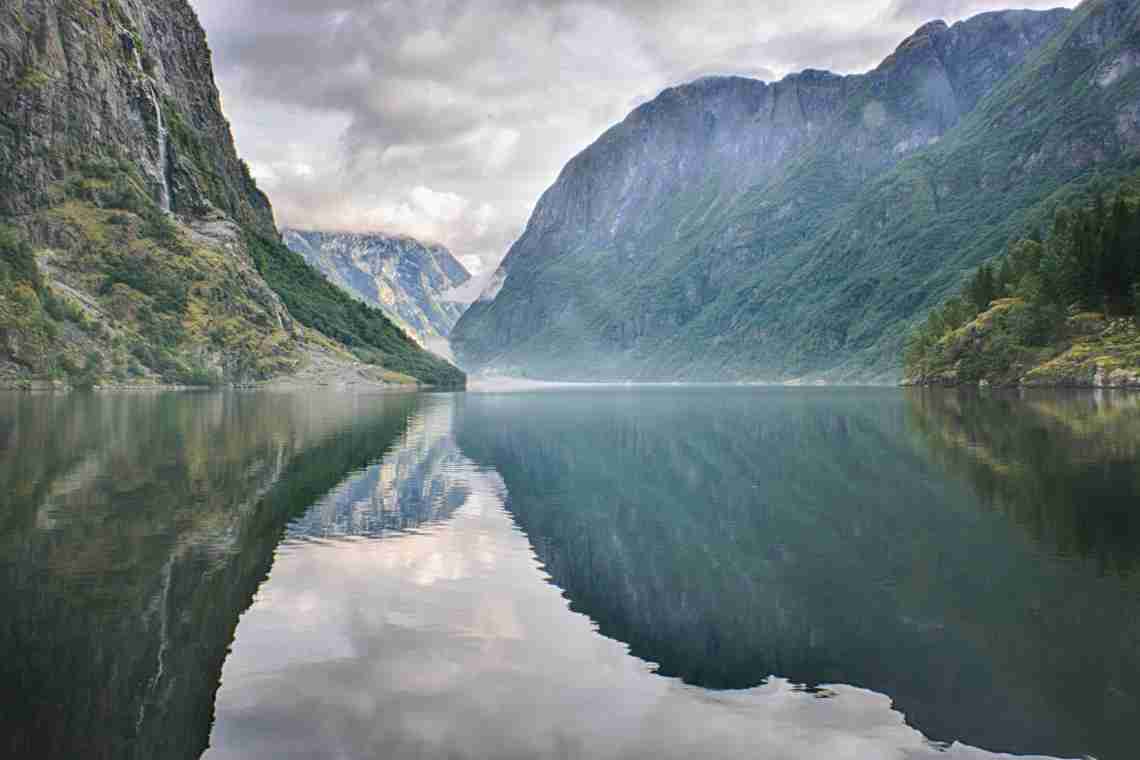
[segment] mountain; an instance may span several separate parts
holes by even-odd
[[[442,299],[444,293],[469,281],[470,275],[460,262],[443,245],[422,243],[410,237],[285,229],[283,233],[283,242],[331,281],[360,300],[381,310],[394,322],[423,345],[436,338],[446,338],[464,310],[460,304]]]
[[[874,71],[853,77],[808,70],[772,84],[741,78],[708,78],[670,89],[640,107],[570,162],[539,202],[523,235],[509,251],[488,290],[453,330],[452,345],[463,366],[553,378],[884,381],[899,379],[903,338],[912,323],[956,289],[970,267],[1001,253],[1009,239],[1041,224],[1055,206],[1082,192],[1096,174],[1124,174],[1136,165],[1140,112],[1136,104],[1140,51],[1135,0],[1091,0],[1075,10],[990,12],[954,25],[936,21],[920,28]]]
[[[290,376],[452,385],[464,383],[463,373],[420,348],[378,310],[366,308],[338,290],[283,245],[276,231],[271,205],[237,155],[220,103],[205,35],[187,0],[76,2],[69,0],[25,0],[0,7],[0,381],[7,386],[52,381],[74,385],[250,382]]]

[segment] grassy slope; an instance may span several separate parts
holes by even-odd
[[[52,240],[52,245],[36,250],[37,278],[9,276],[0,283],[0,325],[9,337],[2,379],[8,383],[47,378],[81,386],[100,382],[141,383],[161,382],[200,385],[264,379],[296,370],[303,360],[296,343],[265,302],[265,293],[248,285],[249,268],[239,256],[222,251],[162,214],[147,195],[137,171],[128,163],[94,159],[50,188],[48,204],[33,214],[11,220],[20,226],[8,229],[2,253],[7,260],[33,248],[26,240]]]
[[[18,220],[22,228],[61,242],[38,252],[39,265],[51,274],[31,276],[18,264],[30,250],[23,230],[11,228],[2,252],[7,271],[0,278],[0,331],[5,335],[7,363],[0,379],[18,383],[37,378],[64,381],[74,385],[159,382],[198,385],[265,380],[292,373],[304,366],[303,337],[280,324],[263,286],[251,281],[251,260],[297,321],[347,346],[359,359],[428,385],[453,387],[464,383],[464,373],[417,346],[381,313],[354,301],[278,242],[247,230],[243,245],[230,252],[190,234],[187,228],[161,213],[146,194],[136,171],[129,164],[95,160],[53,187],[49,206]]]

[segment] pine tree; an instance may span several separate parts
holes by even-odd
[[[1104,305],[1104,281],[1101,246],[1099,241],[1100,235],[1092,212],[1081,211],[1077,215],[1074,228],[1073,254],[1075,258],[1074,270],[1076,277],[1075,287],[1077,298],[1082,308],[1095,311]]]
[[[978,270],[973,279],[969,288],[970,298],[979,313],[989,310],[991,302],[996,298],[996,283],[992,269],[989,264],[983,264]]]
[[[1122,281],[1127,284],[1140,282],[1140,214],[1130,209],[1127,202],[1121,202],[1120,220],[1117,224],[1119,229],[1119,244],[1118,259]]]
[[[1127,301],[1132,280],[1129,263],[1129,257],[1124,242],[1124,233],[1129,221],[1127,205],[1122,196],[1118,192],[1110,208],[1105,213],[1101,227],[1100,246],[1102,258],[1102,286],[1109,304],[1120,304]]]
[[[1005,297],[1011,294],[1016,285],[1017,279],[1012,261],[1012,257],[1008,255],[1003,259],[997,275],[997,290],[1000,297]]]
[[[1025,239],[1013,244],[1010,248],[1009,256],[1014,272],[1014,276],[1017,283],[1030,274],[1039,274],[1042,260],[1045,250],[1041,242],[1029,239]]]

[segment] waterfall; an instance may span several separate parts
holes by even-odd
[[[168,131],[165,124],[157,82],[146,71],[140,48],[141,43],[129,32],[124,29],[119,29],[124,46],[129,48],[142,79],[144,91],[149,98],[154,110],[157,127],[157,148],[158,176],[161,188],[159,202],[163,212],[171,213],[171,192],[168,173]]]
[[[171,213],[171,195],[168,174],[168,132],[165,124],[157,89],[157,86],[152,85],[149,91],[156,115],[157,127],[157,147],[159,176],[161,187],[160,205],[164,212]]]

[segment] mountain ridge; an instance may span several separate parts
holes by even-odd
[[[669,90],[637,109],[570,162],[541,199],[524,234],[508,254],[495,278],[503,286],[492,301],[486,293],[457,324],[453,343],[464,366],[554,378],[787,380],[801,377],[837,380],[897,379],[904,327],[922,308],[949,293],[959,276],[938,262],[924,262],[926,273],[908,271],[902,287],[871,281],[842,262],[843,278],[818,269],[844,235],[881,234],[883,229],[843,229],[844,214],[873,183],[920,159],[960,130],[1010,77],[1076,20],[1085,25],[1086,10],[1008,11],[983,14],[951,26],[936,22],[922,26],[870,73],[843,77],[809,69],[772,85],[744,79],[701,80]],[[614,141],[646,130],[643,118],[699,90],[742,88],[764,102],[765,134],[730,134],[739,145],[765,141],[770,154],[749,152],[750,168],[734,169],[726,181],[723,161],[711,151],[674,157],[679,165],[713,155],[712,168],[666,184],[667,191],[634,198],[621,196],[623,172],[643,172],[628,186],[652,187],[653,170],[637,164],[637,146],[614,149]],[[842,313],[861,309],[870,296],[875,313],[841,321],[808,300],[820,282],[827,288],[815,301],[834,299]],[[792,139],[802,143],[772,174],[757,170]],[[808,272],[819,282],[806,283],[800,299],[780,293],[779,285]],[[800,134],[781,132],[783,115],[802,115]],[[622,231],[618,211],[632,215],[642,228]],[[703,114],[714,133],[719,115],[705,100]],[[580,181],[592,164],[619,168]],[[724,186],[745,188],[738,197],[723,198]],[[603,208],[596,218],[588,218],[590,206]],[[821,112],[832,115],[825,123],[813,117]],[[703,115],[693,107],[681,119]],[[589,293],[590,279],[603,284]],[[961,269],[977,262],[974,252]],[[933,268],[937,282],[926,284]]]
[[[282,230],[283,240],[290,249],[302,255],[310,265],[322,272],[329,280],[360,300],[382,310],[393,321],[424,346],[435,339],[446,338],[463,311],[461,305],[443,299],[444,293],[469,281],[472,276],[446,247],[437,243],[427,243],[406,235],[390,235],[382,232],[358,233],[333,230],[305,230],[288,227]]]

